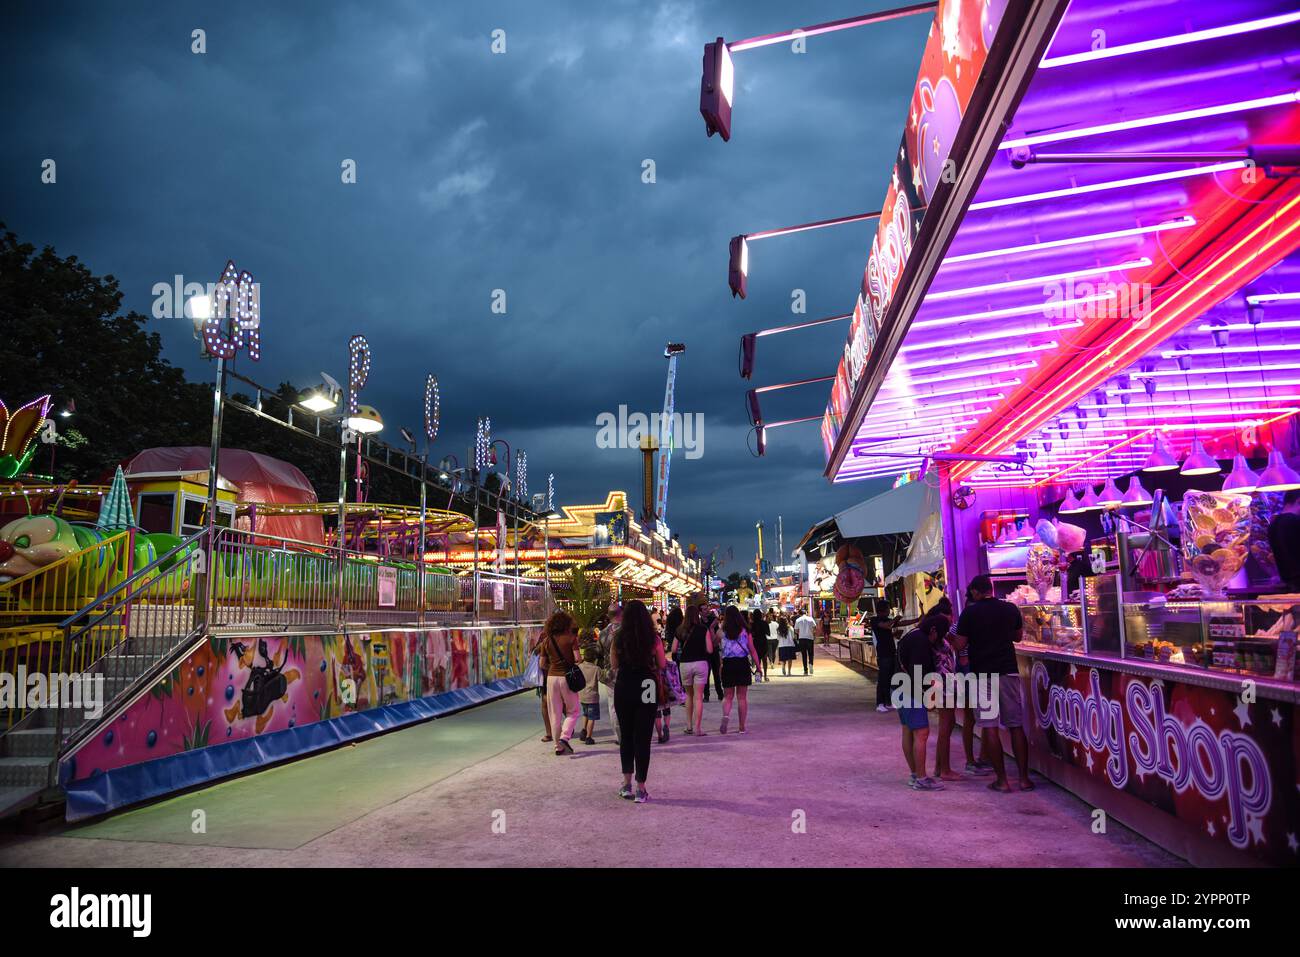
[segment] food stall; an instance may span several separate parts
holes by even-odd
[[[983,3],[941,0],[922,61],[902,143],[822,425],[829,480],[846,483],[932,467],[937,471],[945,572],[955,604],[974,575],[991,574],[998,595],[1020,603],[1025,624],[1019,655],[1034,768],[1106,813],[1194,863],[1300,864],[1300,732],[1295,648],[1300,598],[1278,582],[1266,532],[1285,492],[1299,487],[1297,417],[1300,412],[1300,176],[1300,95],[1291,66],[1300,55],[1300,16],[1288,3],[1252,0],[1226,5],[1173,0],[1116,6],[1102,1]]]

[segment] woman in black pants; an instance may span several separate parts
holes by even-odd
[[[614,690],[615,710],[620,728],[620,755],[624,782],[618,796],[642,804],[649,800],[646,784],[653,728],[657,706],[658,675],[667,663],[663,645],[646,606],[641,601],[631,600],[624,605],[622,623],[613,640],[611,651],[612,664],[616,671]],[[632,785],[634,771],[637,785],[634,793]]]
[[[721,658],[718,634],[720,629],[719,619],[716,613],[710,613],[707,624],[712,641],[713,649],[708,658],[712,688],[716,690],[717,697],[720,703],[724,696],[721,675]],[[704,690],[704,702],[710,702],[710,683],[706,682]]]

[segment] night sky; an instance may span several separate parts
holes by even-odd
[[[375,357],[363,400],[379,408],[397,445],[399,425],[419,431],[424,376],[434,371],[443,387],[443,428],[432,455],[466,454],[478,415],[491,415],[494,435],[528,451],[531,491],[554,471],[559,503],[599,502],[614,487],[639,500],[639,453],[596,447],[596,415],[619,410],[657,412],[663,401],[666,340],[684,340],[676,408],[704,415],[703,457],[674,456],[667,520],[684,542],[736,553],[722,574],[750,565],[758,519],[767,523],[770,558],[778,515],[783,516],[787,554],[811,524],[888,486],[880,482],[833,487],[822,477],[823,453],[816,423],[774,431],[764,460],[752,457],[736,354],[742,332],[851,311],[875,224],[856,224],[752,245],[748,301],[732,300],[725,280],[730,235],[875,209],[884,197],[930,17],[926,16],[810,39],[802,56],[781,45],[739,53],[732,142],[706,138],[698,107],[702,47],[717,36],[736,39],[857,14],[886,4],[869,2],[521,3],[172,4],[10,3],[0,44],[5,121],[0,147],[0,219],[26,242],[51,246],[121,280],[125,308],[151,314],[155,282],[213,281],[229,258],[261,283],[263,361],[239,367],[260,383],[315,382],[321,369],[345,377],[347,338],[364,332]],[[834,374],[847,322],[760,340],[755,385]],[[198,380],[211,376],[184,319],[153,320],[169,358]],[[820,385],[763,396],[768,420],[821,413],[830,389]],[[40,182],[45,158],[57,161],[57,184]],[[806,292],[807,314],[790,314],[794,289]],[[195,28],[206,30],[207,53],[190,52]],[[491,312],[494,289],[506,290],[506,315]],[[357,183],[341,183],[341,163],[356,161]],[[654,159],[656,183],[641,182],[645,159]],[[496,29],[505,30],[506,53],[491,52]]]

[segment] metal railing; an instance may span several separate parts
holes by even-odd
[[[461,576],[429,563],[384,558],[353,550],[228,528],[217,531],[210,572],[210,597],[205,617],[211,627],[223,630],[272,627],[297,631],[363,625],[419,628],[437,624],[514,623],[542,621],[547,611],[546,582],[482,571]]]

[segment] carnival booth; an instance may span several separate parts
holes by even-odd
[[[1285,2],[1023,3],[981,4],[942,0],[927,44],[901,148],[823,424],[828,479],[848,483],[933,465],[943,563],[954,603],[975,574],[993,575],[998,594],[1021,604],[1025,626],[1019,656],[1035,768],[1155,841],[1195,862],[1295,864],[1300,861],[1300,725],[1296,724],[1298,593],[1279,577],[1274,554],[1284,493],[1296,489],[1300,401],[1300,188],[1300,100],[1293,65],[1300,56],[1300,16]]]

